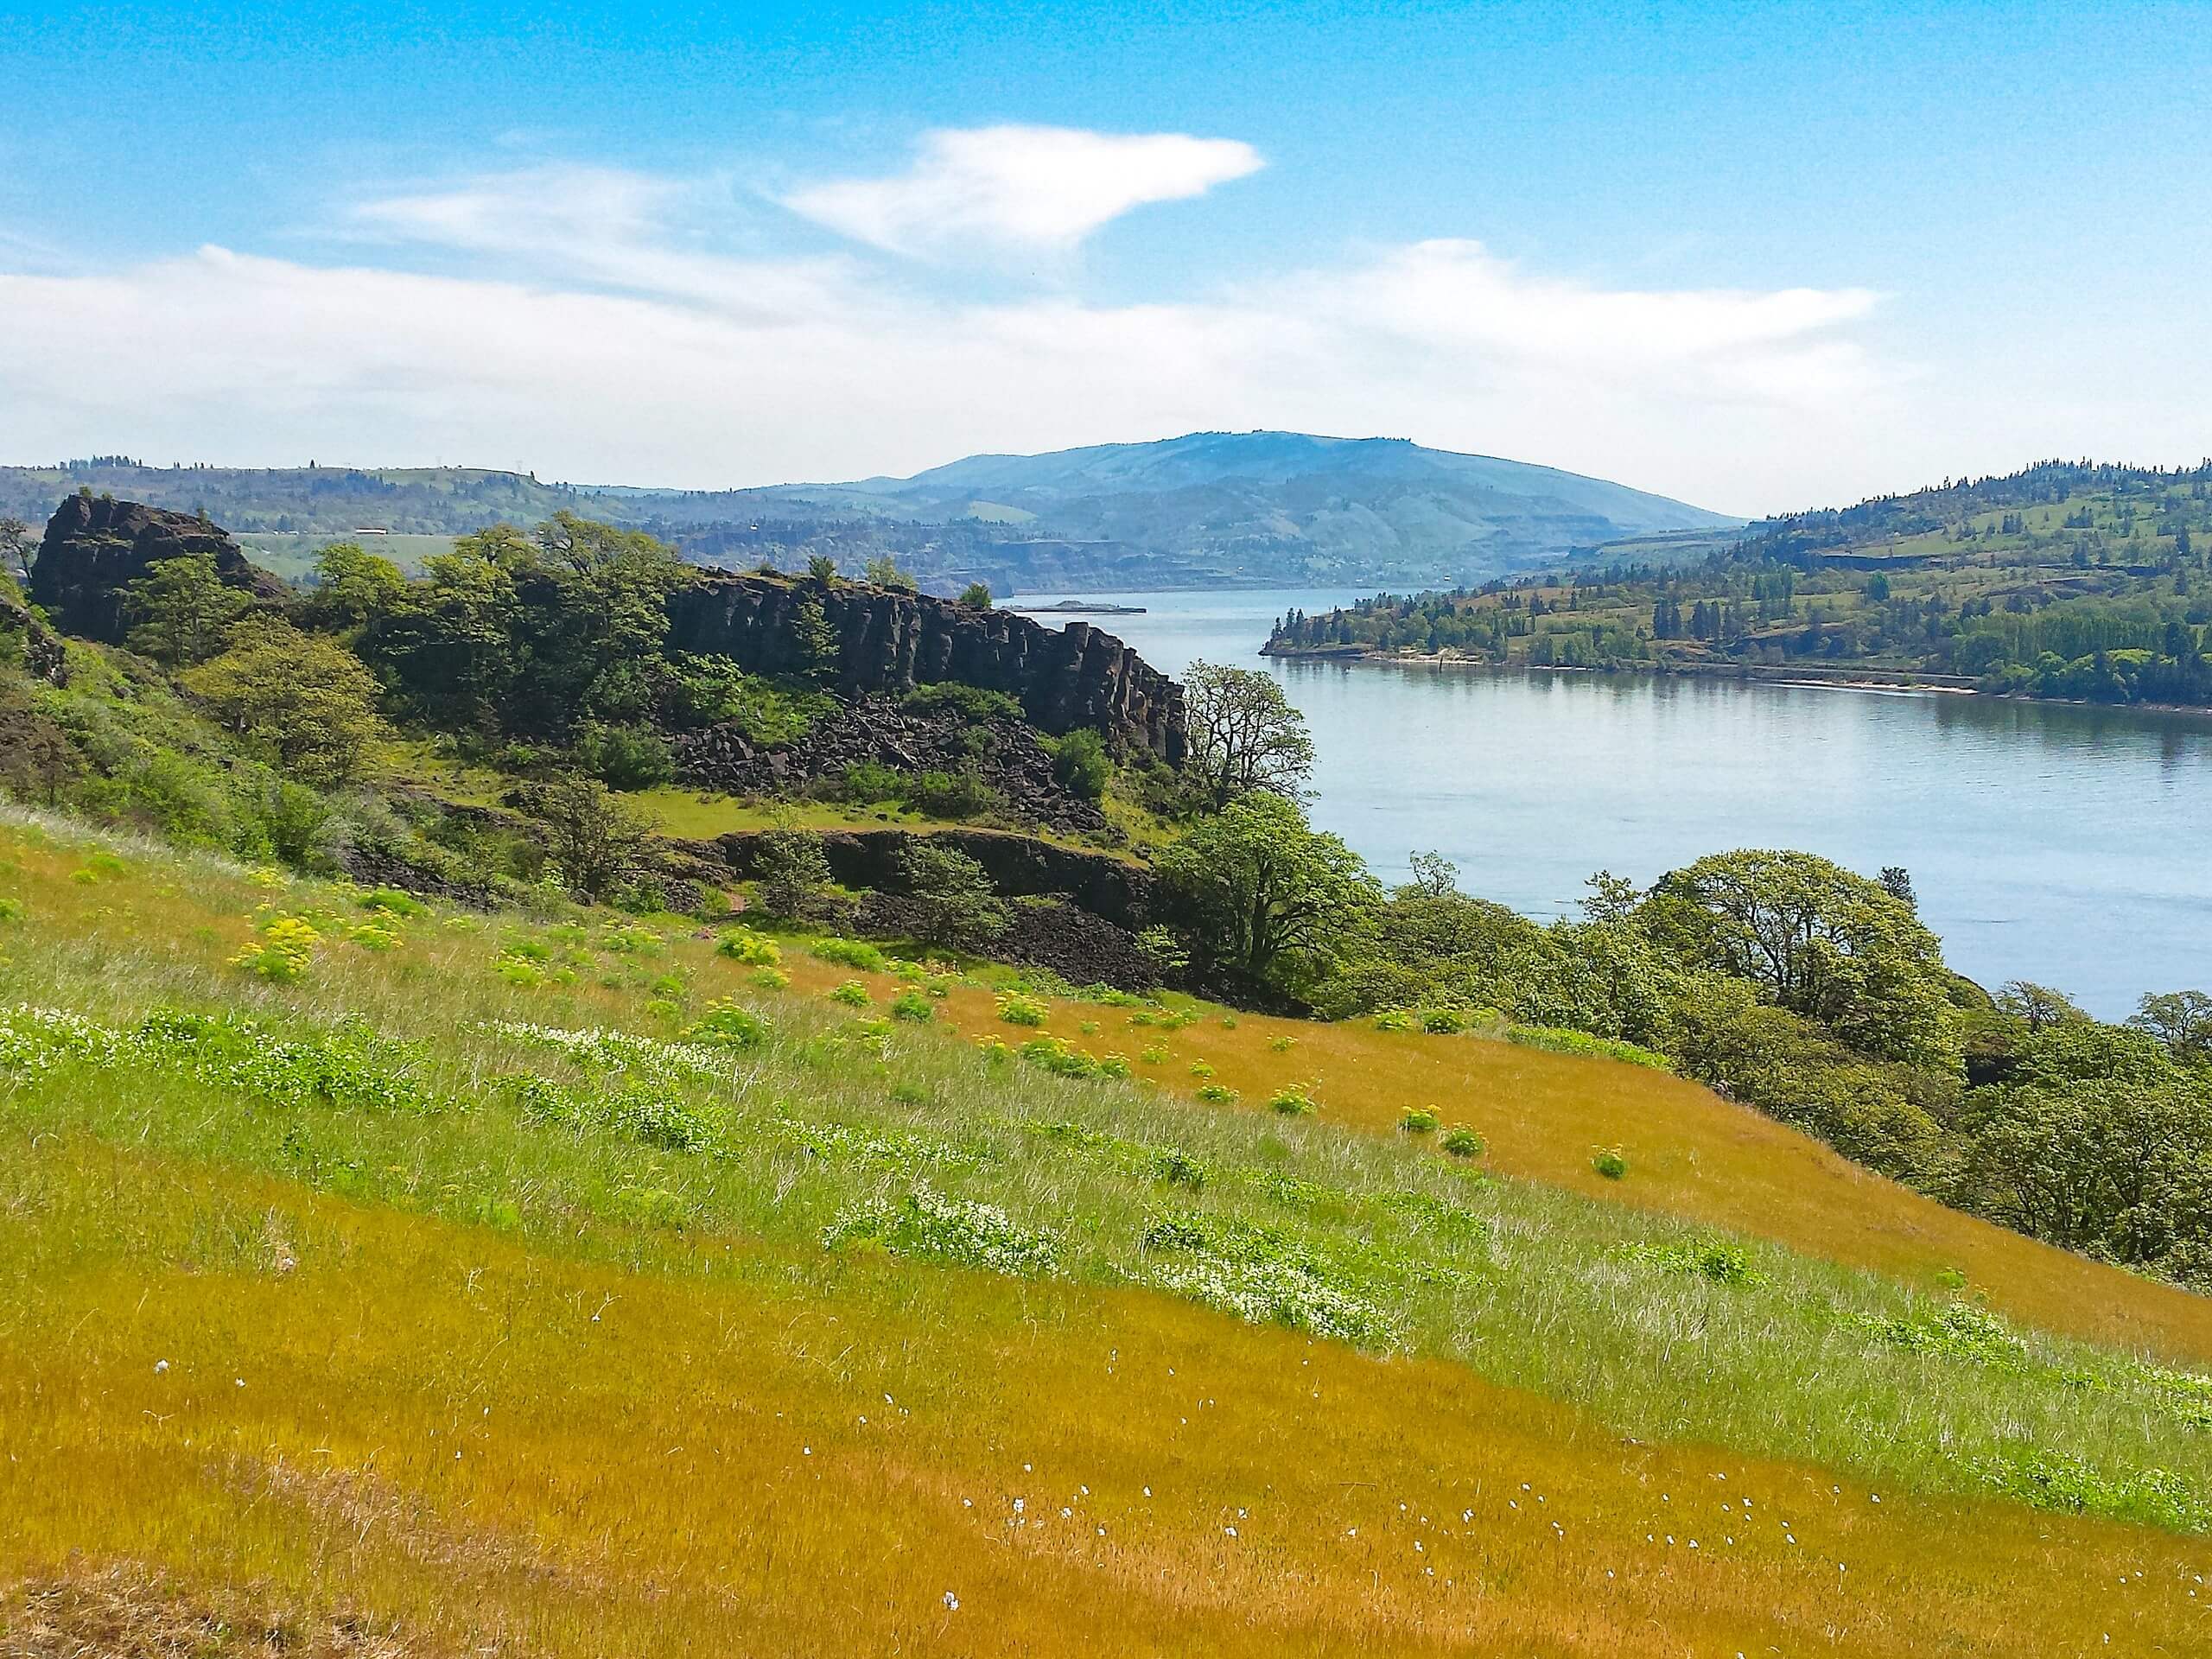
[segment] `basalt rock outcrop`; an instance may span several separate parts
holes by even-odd
[[[1153,921],[1154,876],[1148,868],[1107,854],[1080,851],[1020,834],[982,830],[941,830],[926,832],[933,841],[966,854],[980,863],[998,893],[1008,898],[1058,897],[1131,933]],[[818,839],[834,879],[847,887],[897,890],[903,881],[899,857],[914,832],[887,829],[823,832]],[[754,876],[763,831],[740,831],[720,836],[715,843],[731,874],[741,880]]]
[[[758,575],[709,574],[670,599],[671,649],[728,656],[749,671],[773,675],[818,673],[847,694],[904,692],[925,683],[955,681],[1004,693],[1019,702],[1030,722],[1054,734],[1090,725],[1123,747],[1180,765],[1186,743],[1182,687],[1151,667],[1122,641],[1081,621],[1058,630],[1005,611],[976,609],[937,597],[880,588]]]
[[[686,784],[734,795],[779,796],[841,780],[850,768],[872,764],[912,776],[933,772],[973,778],[991,793],[994,810],[1073,836],[1106,832],[1109,820],[1096,804],[1071,794],[1056,777],[1053,760],[1032,728],[1014,718],[972,719],[950,709],[925,713],[902,709],[888,697],[862,696],[818,720],[798,741],[775,749],[754,746],[734,723],[680,736],[674,746],[678,777]]]
[[[64,632],[119,645],[130,630],[124,590],[157,562],[183,556],[207,556],[222,582],[258,601],[280,602],[287,590],[276,576],[252,565],[226,532],[203,518],[112,499],[79,494],[66,499],[48,524],[28,593]]]
[[[0,591],[0,660],[17,660],[32,677],[58,688],[68,683],[67,657],[61,640],[29,610]]]

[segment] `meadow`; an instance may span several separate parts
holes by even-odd
[[[1477,1036],[1268,1020],[1187,1000],[1081,995],[982,964],[910,963],[855,943],[569,907],[489,917],[118,840],[16,811],[0,836],[0,1514],[7,1651],[183,1633],[211,1652],[935,1651],[2182,1652],[2203,1646],[2212,1325],[2205,1301],[1947,1211],[1663,1071]]]

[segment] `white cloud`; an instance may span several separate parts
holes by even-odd
[[[1853,452],[1886,484],[1897,378],[1859,339],[1878,301],[1865,290],[1637,290],[1534,275],[1466,240],[1408,245],[1154,304],[1104,306],[1065,293],[997,302],[952,302],[847,259],[738,257],[681,245],[669,220],[690,219],[677,187],[620,172],[538,170],[369,203],[358,226],[439,248],[464,268],[448,274],[307,264],[213,249],[99,274],[0,273],[0,455],[116,451],[239,462],[467,461],[582,480],[717,486],[909,471],[978,449],[1022,450],[1212,428],[1284,427],[1356,435],[1380,434],[1549,462],[1735,511],[1837,499],[1836,455]]]
[[[903,254],[944,252],[970,244],[1050,250],[1070,249],[1105,223],[1143,205],[1197,197],[1215,186],[1250,175],[1264,165],[1259,153],[1243,142],[1177,134],[1126,135],[1043,126],[1000,125],[978,129],[936,130],[924,136],[914,163],[904,173],[887,178],[836,181],[801,188],[780,198],[793,212],[861,241]]]

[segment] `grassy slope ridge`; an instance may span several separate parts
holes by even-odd
[[[1823,1644],[1869,1652],[2181,1651],[2206,1640],[2201,1544],[2203,1389],[2159,1363],[2212,1355],[2209,1305],[1939,1210],[1758,1116],[1653,1072],[1477,1040],[1051,1001],[1046,1029],[1155,1081],[1071,1080],[976,1044],[1020,1041],[985,984],[858,971],[785,946],[788,986],[770,989],[675,922],[384,918],[341,891],[15,822],[0,846],[0,1003],[66,1008],[119,1033],[156,1007],[237,1007],[262,1025],[235,1048],[182,1027],[117,1040],[18,1014],[0,1084],[0,1579],[28,1580],[0,1618],[140,1624],[238,1598],[335,1650],[901,1650],[1716,1651]],[[553,1028],[672,1033],[727,996],[766,1021],[766,1040],[728,1050],[552,1040]],[[264,985],[229,965],[274,907],[315,918],[321,938],[298,984]],[[1489,1177],[1388,1130],[1405,1106],[1433,1103],[1490,1136]],[[1253,1102],[1300,1082],[1320,1105],[1310,1119],[1195,1102],[1197,1065]],[[1623,1144],[1631,1169],[1617,1186],[1586,1173],[1592,1144]],[[2009,1324],[1936,1284],[1957,1268]],[[902,992],[926,1022],[875,1021]],[[871,1007],[840,1007],[823,993],[852,981]]]

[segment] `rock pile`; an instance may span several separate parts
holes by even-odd
[[[929,772],[973,777],[996,798],[995,810],[1002,816],[1077,836],[1105,830],[1108,820],[1096,804],[1071,794],[1055,777],[1052,759],[1033,729],[1013,718],[972,719],[952,709],[915,713],[883,696],[863,696],[819,721],[797,742],[778,748],[756,747],[734,723],[683,736],[675,744],[678,777],[689,785],[736,795],[785,795],[841,782],[849,768],[870,765],[890,768],[915,779]]]

